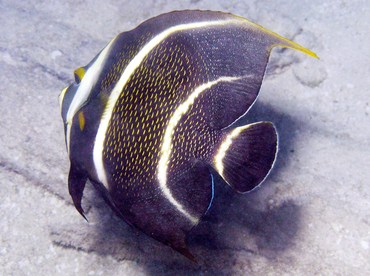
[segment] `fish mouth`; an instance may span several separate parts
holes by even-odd
[[[64,97],[67,91],[70,86],[68,86],[63,89],[62,90],[58,97],[59,107],[60,105],[60,110],[62,110],[62,106]]]

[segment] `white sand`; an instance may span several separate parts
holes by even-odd
[[[0,2],[0,111],[0,275],[88,275],[187,274],[194,273],[254,275],[274,274],[370,275],[370,270],[370,53],[370,6],[368,1],[271,1],[180,1],[136,1],[76,1],[16,1],[6,0]],[[190,244],[201,265],[195,265],[170,249],[149,238],[115,218],[89,185],[84,203],[90,223],[86,223],[73,207],[67,189],[68,163],[57,97],[60,91],[72,80],[74,69],[89,62],[106,43],[117,33],[130,29],[149,17],[171,10],[197,8],[227,11],[246,17],[315,51],[322,59],[316,60],[290,50],[274,50],[258,102],[248,117],[248,121],[269,120],[277,125],[280,135],[280,152],[274,172],[259,190],[247,195],[239,196],[219,182],[213,208],[206,221],[199,226]]]

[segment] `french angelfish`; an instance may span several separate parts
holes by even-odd
[[[260,122],[233,128],[233,123],[246,113],[256,99],[260,88],[271,49],[276,46],[292,48],[316,57],[314,53],[297,44],[240,17],[220,12],[204,11],[175,11],[147,20],[133,30],[119,34],[86,66],[75,70],[75,82],[63,90],[59,97],[64,125],[66,146],[71,164],[68,181],[69,192],[80,215],[85,216],[81,204],[85,183],[89,179],[119,217],[152,237],[194,260],[186,245],[186,238],[211,206],[214,193],[213,173],[218,173],[226,183],[240,193],[251,191],[265,179],[273,165],[277,151],[277,134],[272,122]]]

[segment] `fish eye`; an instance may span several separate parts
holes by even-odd
[[[74,75],[76,84],[79,84],[81,81],[85,73],[85,69],[82,67],[79,68],[74,71]]]

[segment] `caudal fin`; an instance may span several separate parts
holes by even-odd
[[[270,122],[260,122],[236,128],[230,132],[225,134],[224,138],[214,156],[213,163],[216,170],[227,183],[237,191],[242,193],[250,191],[260,184],[267,176],[273,165],[277,151],[277,144],[278,138],[274,125]]]

